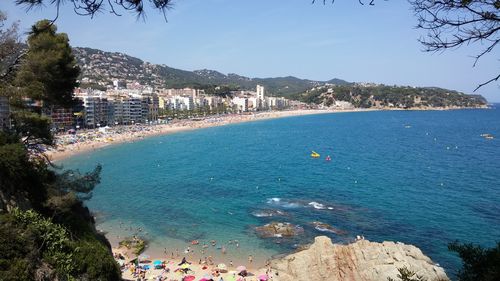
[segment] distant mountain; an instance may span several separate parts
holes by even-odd
[[[273,95],[282,96],[288,96],[300,93],[317,86],[328,84],[345,85],[351,84],[348,82],[337,78],[327,81],[316,81],[296,78],[291,76],[274,78],[251,78],[232,73],[226,75],[217,71],[205,69],[192,71],[188,71],[172,68],[165,65],[161,65],[149,63],[122,53],[108,52],[90,48],[85,48],[75,47],[74,53],[82,70],[81,78],[82,86],[88,86],[98,88],[104,88],[108,85],[111,85],[113,80],[121,80],[127,82],[140,82],[141,84],[167,88],[196,87],[201,87],[211,85],[226,85],[237,86],[241,89],[248,90],[254,90],[257,84],[265,86],[268,93]]]

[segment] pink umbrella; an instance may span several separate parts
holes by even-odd
[[[195,280],[196,277],[192,275],[187,275],[189,276],[185,276],[183,279],[183,281],[191,281]]]
[[[258,281],[267,281],[268,279],[268,275],[264,274],[260,274],[262,275],[259,275],[258,279],[260,280]]]
[[[241,265],[242,266],[239,266],[235,269],[239,272],[247,270],[246,269],[246,267]]]

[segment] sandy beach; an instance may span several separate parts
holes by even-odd
[[[147,280],[164,280],[171,281],[175,280],[182,281],[186,276],[188,280],[194,277],[192,280],[213,280],[217,281],[221,280],[243,280],[245,281],[262,280],[258,277],[267,276],[268,280],[272,280],[273,273],[264,266],[249,261],[244,264],[217,261],[219,257],[200,258],[196,255],[192,253],[180,253],[174,255],[173,257],[169,254],[162,257],[156,257],[145,255],[139,255],[139,262],[136,261],[136,256],[124,247],[119,248],[113,248],[113,254],[118,262],[121,266],[123,280],[136,280],[141,276]],[[202,249],[203,245],[191,245],[193,249]],[[246,276],[239,275],[242,268],[245,268]],[[184,258],[187,264],[182,265]]]
[[[280,111],[264,112],[252,114],[231,114],[219,116],[210,116],[202,119],[190,120],[177,120],[173,121],[168,124],[119,126],[115,127],[78,131],[75,135],[69,134],[56,135],[56,148],[50,149],[45,152],[51,161],[58,161],[77,154],[96,150],[110,145],[140,140],[146,137],[169,134],[185,131],[226,125],[231,124],[286,117],[316,114],[321,114],[347,112],[372,111],[377,109],[326,110],[320,109],[314,110],[302,110]]]

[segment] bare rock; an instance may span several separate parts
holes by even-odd
[[[284,222],[285,223],[279,222],[272,222],[263,226],[257,227],[255,229],[257,233],[261,238],[282,237],[293,237],[303,233],[304,229],[301,227],[290,223]]]
[[[415,246],[400,243],[388,242],[379,243],[363,240],[347,245],[341,245],[333,244],[330,238],[323,236],[315,237],[315,242],[306,250],[301,251],[271,262],[271,272],[274,281],[302,280],[307,281],[313,280],[318,281],[387,281],[388,276],[396,279],[398,268],[405,267],[430,281],[439,280],[449,280],[444,270],[436,265]]]

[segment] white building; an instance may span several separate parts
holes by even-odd
[[[265,96],[265,90],[264,86],[258,85],[256,87],[257,97],[258,99],[263,100],[264,100]]]
[[[240,112],[244,112],[248,111],[248,98],[242,97],[234,97],[232,100],[232,104],[234,105],[236,110]]]

